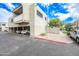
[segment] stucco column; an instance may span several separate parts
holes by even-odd
[[[35,19],[34,21],[35,17],[35,7],[33,3],[30,8],[30,37],[34,38],[34,34],[35,30],[34,29],[34,25]]]

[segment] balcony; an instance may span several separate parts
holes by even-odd
[[[22,15],[17,16],[13,19],[14,23],[19,23],[23,22],[23,14],[20,14]]]
[[[21,23],[25,23],[29,22],[29,18],[28,20],[26,16],[26,19],[24,21],[24,15],[22,14],[20,15],[19,15],[13,18],[13,22],[18,24]]]

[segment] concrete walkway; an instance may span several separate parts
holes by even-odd
[[[50,41],[61,43],[73,43],[73,41],[65,34],[61,32],[59,32],[59,34],[48,33],[47,35],[43,36],[37,36],[34,38],[43,39]]]

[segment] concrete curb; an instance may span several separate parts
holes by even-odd
[[[49,40],[45,38],[34,37],[35,39],[46,40],[53,43],[65,44],[69,44],[70,43],[62,42],[51,40]]]

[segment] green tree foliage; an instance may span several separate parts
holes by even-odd
[[[66,23],[60,22],[60,26],[64,26],[65,24]]]
[[[68,23],[70,24],[67,24],[66,23],[65,28],[67,31],[71,31],[72,29],[72,24]]]
[[[49,27],[55,27],[60,26],[60,20],[57,18],[53,18],[55,19],[51,19],[49,23]]]

